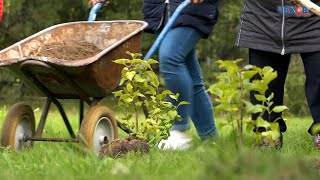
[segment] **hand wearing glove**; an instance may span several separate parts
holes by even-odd
[[[197,3],[201,3],[205,0],[192,0],[192,2],[196,4]]]
[[[89,0],[88,5],[89,8],[91,8],[97,4],[98,3],[104,3],[104,6],[106,6],[111,2],[104,0]]]

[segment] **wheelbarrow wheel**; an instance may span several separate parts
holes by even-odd
[[[24,148],[30,147],[33,145],[33,141],[26,141],[25,138],[34,136],[35,132],[35,120],[33,111],[31,107],[25,103],[21,102],[17,103],[10,108],[7,114],[4,122],[2,127],[1,138],[1,145],[5,147],[8,147],[14,150],[18,150]]]
[[[100,153],[101,147],[105,144],[111,143],[113,140],[118,138],[117,124],[114,116],[111,110],[108,108],[104,106],[97,106],[90,108],[88,112],[85,115],[81,124],[79,132],[79,140],[80,144],[84,146],[87,150],[92,151],[98,154]]]

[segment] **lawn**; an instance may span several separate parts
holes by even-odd
[[[246,134],[244,147],[240,152],[236,148],[234,139],[227,129],[219,129],[220,137],[216,139],[203,143],[198,140],[194,129],[190,132],[194,136],[194,140],[192,148],[186,151],[166,151],[160,150],[155,147],[147,154],[129,154],[122,158],[113,159],[111,158],[99,158],[92,154],[85,154],[80,146],[75,143],[58,143],[36,142],[33,148],[15,152],[2,148],[0,155],[0,179],[71,179],[130,179],[236,179],[298,179],[320,179],[320,151],[314,148],[312,142],[312,137],[306,132],[312,121],[310,117],[287,117],[288,130],[284,135],[284,147],[279,151],[253,149],[251,134]],[[43,135],[50,137],[68,137],[66,127],[58,114],[54,108],[49,114]],[[67,114],[72,121],[73,128],[76,132],[78,125],[77,105],[74,107],[69,105]],[[9,107],[3,106],[0,109],[0,123],[2,123]],[[33,109],[39,108],[41,109],[35,112],[37,121],[41,114],[42,106],[33,105]],[[122,138],[127,135],[120,130]],[[222,117],[216,117],[217,124]]]

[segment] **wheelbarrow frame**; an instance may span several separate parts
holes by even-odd
[[[79,142],[79,138],[75,134],[63,107],[58,99],[79,99],[79,127],[81,126],[84,115],[84,101],[91,108],[98,105],[103,98],[117,88],[120,78],[122,66],[111,62],[117,58],[122,58],[129,56],[125,51],[138,52],[141,50],[140,40],[141,41],[142,30],[147,26],[146,22],[133,20],[125,21],[116,21],[76,22],[60,24],[46,29],[27,38],[1,51],[0,52],[0,57],[9,57],[12,50],[19,51],[25,45],[27,49],[28,43],[33,42],[36,38],[44,36],[53,29],[73,25],[78,26],[78,24],[85,23],[89,25],[93,25],[107,23],[139,23],[139,27],[125,37],[100,52],[92,57],[73,61],[60,60],[46,57],[25,57],[11,59],[0,61],[0,65],[8,69],[34,90],[46,97],[46,102],[45,102],[38,126],[34,135],[23,136],[23,142],[32,141],[69,142]],[[42,137],[44,127],[52,103],[55,104],[66,126],[71,138],[48,138]],[[64,88],[59,87],[51,89],[55,84],[51,85],[48,81],[42,80],[46,76],[54,77],[53,80],[62,81]],[[132,132],[128,128],[122,127],[120,122],[116,121],[117,126],[128,133]],[[89,88],[83,84],[86,78],[90,79],[86,82],[92,84]],[[54,92],[58,88],[62,89],[60,93]],[[108,80],[109,75],[114,79]],[[81,82],[75,82],[75,76],[77,80]],[[71,89],[72,93],[67,92]],[[41,76],[42,72],[46,74]]]
[[[81,126],[84,113],[84,101],[91,107],[89,108],[96,106],[105,96],[105,94],[100,94],[96,96],[86,92],[80,85],[73,81],[73,78],[69,77],[68,73],[65,72],[63,66],[68,67],[76,67],[90,64],[95,62],[97,58],[100,58],[104,52],[102,52],[94,57],[83,60],[80,65],[78,60],[74,62],[70,61],[52,61],[52,59],[41,59],[34,58],[18,59],[15,61],[23,61],[20,63],[12,62],[12,61],[4,65],[11,67],[10,63],[15,64],[12,72],[19,73],[18,78],[22,76],[25,81],[29,82],[28,85],[31,85],[40,92],[47,97],[39,123],[34,136],[24,136],[22,141],[39,141],[62,142],[79,142],[79,137],[76,137],[70,124],[68,118],[62,105],[58,99],[79,99],[79,121]],[[49,110],[52,103],[56,105],[63,119],[71,138],[44,138],[42,135]],[[39,79],[34,71],[34,67],[40,67],[50,71],[54,75],[66,81],[76,95],[57,94],[53,92],[41,81]],[[185,8],[192,0],[185,0],[177,9],[168,22],[143,60],[149,60],[156,51],[164,37],[171,28],[174,22],[184,7]],[[103,5],[99,2],[92,10],[90,13],[89,21],[95,21],[96,13]],[[130,129],[121,126],[121,122],[116,121],[117,126],[126,132],[131,133]],[[138,38],[141,33],[137,33],[132,36],[133,39]],[[107,90],[110,92],[117,87],[113,86]],[[124,42],[119,42],[110,49]],[[0,60],[0,66],[3,65],[2,63]],[[14,68],[19,69],[17,72]],[[58,62],[59,66],[56,66]],[[62,68],[58,67],[62,65]]]

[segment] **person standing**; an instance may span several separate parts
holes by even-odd
[[[304,66],[306,78],[305,87],[305,91],[310,111],[313,119],[313,123],[310,127],[308,131],[314,138],[314,145],[320,149],[320,70],[320,17],[310,12],[307,8],[297,4],[292,0],[244,0],[243,8],[238,35],[236,42],[237,46],[249,49],[249,64],[254,65],[259,67],[270,66],[277,71],[278,77],[269,84],[266,96],[269,96],[272,91],[274,93],[273,106],[283,105],[284,86],[289,65],[291,54],[299,53],[302,59]],[[272,122],[276,120],[279,124],[281,135],[275,143],[277,148],[281,148],[283,141],[282,133],[286,131],[287,127],[281,113],[272,113],[269,118],[267,114],[264,114],[263,118]],[[261,103],[254,98],[254,91],[250,95],[251,102],[255,104]],[[258,131],[265,131],[265,129],[257,127]],[[252,117],[254,120],[258,117],[256,113]],[[320,0],[311,0],[319,4]]]
[[[213,115],[213,108],[212,103],[203,83],[201,68],[196,53],[196,46],[201,38],[206,38],[211,34],[213,27],[217,20],[218,14],[218,0],[192,0],[192,3],[185,8],[174,23],[172,28],[163,39],[159,49],[160,72],[165,81],[165,87],[174,93],[180,93],[178,101],[186,101],[190,103],[189,105],[183,105],[178,108],[178,112],[182,119],[181,121],[176,121],[171,129],[169,138],[160,142],[159,147],[163,144],[165,149],[182,149],[190,147],[191,137],[187,132],[190,128],[189,119],[190,117],[201,140],[209,139],[218,135]],[[184,0],[144,0],[142,9],[143,15],[143,19],[149,24],[145,31],[157,34],[161,31],[170,17],[176,9]],[[92,6],[99,0],[90,0]],[[175,104],[179,102],[172,102]]]

